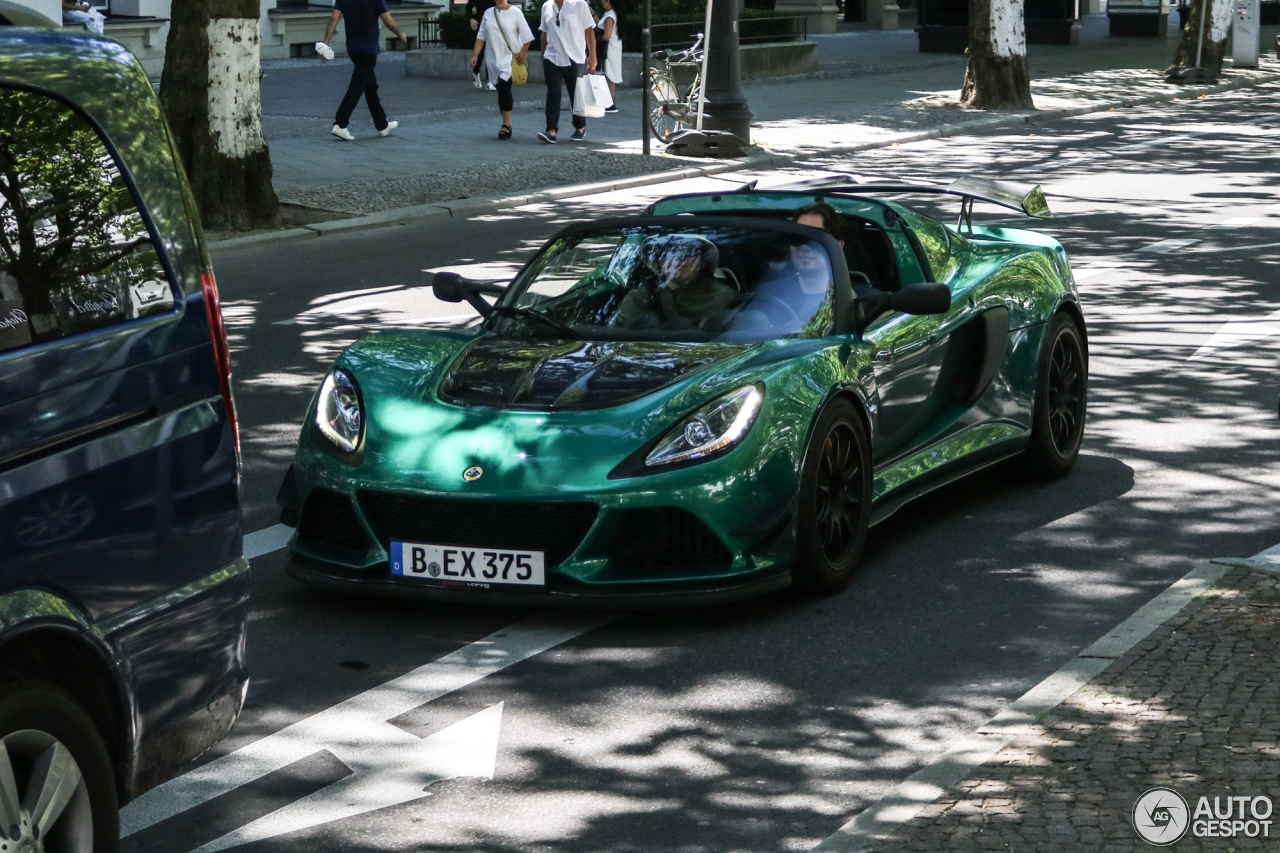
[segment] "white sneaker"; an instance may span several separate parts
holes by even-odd
[[[383,129],[378,131],[378,136],[383,137],[387,136],[398,127],[398,121],[388,121],[388,125]]]
[[[496,87],[494,83],[491,81],[487,83],[487,87],[486,88],[491,91],[496,91]]]
[[[474,74],[474,87],[478,89],[482,89],[483,85],[479,74]]]
[[[335,124],[334,124],[331,131],[334,136],[345,141],[354,141],[355,138],[348,129]]]

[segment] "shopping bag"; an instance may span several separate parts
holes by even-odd
[[[90,8],[87,13],[90,19],[86,22],[86,27],[90,32],[100,35],[104,35],[104,29],[105,17],[101,12],[96,9]]]
[[[605,114],[605,104],[597,104],[592,93],[592,87],[589,81],[594,75],[585,75],[577,78],[575,90],[573,114],[585,118],[602,118]]]
[[[608,88],[606,78],[601,74],[589,75],[586,79],[590,80],[590,85],[593,96],[594,102],[604,108],[612,106],[613,100]]]

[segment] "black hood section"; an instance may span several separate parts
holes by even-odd
[[[720,343],[537,341],[488,336],[473,342],[458,356],[439,386],[440,398],[456,404],[543,410],[587,409],[621,404],[639,398],[713,364],[752,348],[753,343]]]

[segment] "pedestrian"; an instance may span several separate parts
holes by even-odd
[[[490,81],[498,93],[498,101],[503,123],[497,135],[503,141],[512,137],[513,81],[513,64],[527,67],[527,51],[534,37],[522,10],[504,0],[496,0],[496,4],[485,12],[478,30],[472,58],[473,68],[480,62],[482,52]]]
[[[375,69],[380,49],[380,20],[403,42],[409,41],[389,12],[384,0],[335,0],[333,12],[326,29],[323,44],[328,47],[340,19],[344,19],[348,55],[354,65],[348,89],[339,106],[332,130],[333,135],[345,141],[354,141],[355,136],[347,129],[352,113],[363,94],[379,136],[386,137],[398,126],[398,122],[388,120],[379,98]],[[328,58],[321,55],[322,63]]]
[[[617,4],[611,0],[602,0],[602,6],[605,11],[596,28],[598,43],[598,59],[603,69],[613,103],[605,109],[606,113],[616,113],[616,86],[622,82],[622,58],[623,48]]]
[[[465,11],[472,31],[478,33],[480,25],[486,12],[495,5],[495,0],[467,0]],[[484,64],[478,60],[473,62],[472,66],[475,88],[480,89],[486,87],[481,78],[482,71],[486,70]],[[490,75],[487,88],[491,91],[497,89],[492,77]]]
[[[561,85],[568,87],[570,108],[573,109],[577,79],[587,73],[594,73],[596,66],[596,43],[594,31],[594,19],[586,0],[546,0],[542,8],[540,26],[544,73],[547,88],[546,111],[546,131],[538,133],[538,138],[545,143],[555,143],[557,139],[561,102]],[[574,129],[569,141],[579,142],[585,140],[586,118],[575,114],[571,118]]]

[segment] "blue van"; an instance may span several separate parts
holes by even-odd
[[[239,448],[227,345],[215,284],[190,191],[155,94],[137,61],[115,42],[57,30],[0,26],[0,848],[11,850],[113,851],[118,847],[118,806],[165,780],[223,737],[239,715],[247,685],[244,650],[250,574],[242,549]]]

